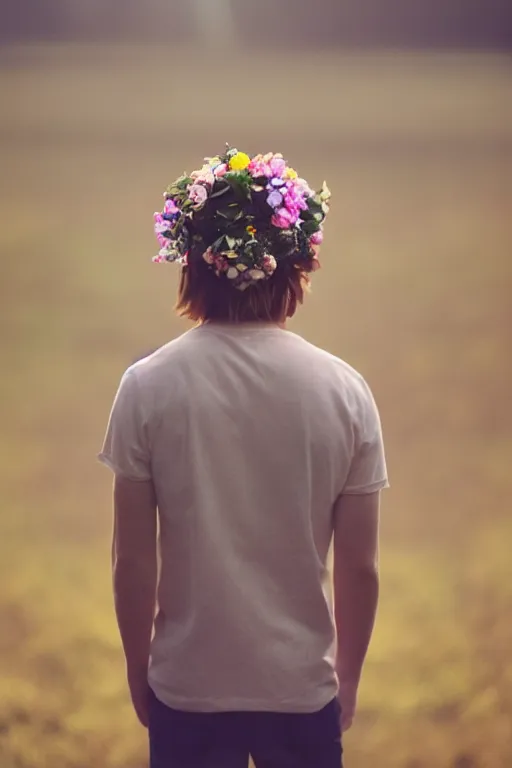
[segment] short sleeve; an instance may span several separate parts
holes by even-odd
[[[122,379],[113,404],[102,449],[97,458],[112,470],[115,474],[133,480],[144,481],[151,479],[150,464],[150,458],[147,437],[147,429],[142,414],[141,399],[136,374],[129,368]]]
[[[357,400],[357,407],[354,419],[355,447],[347,479],[342,493],[350,495],[371,493],[389,487],[382,430],[380,416],[372,392],[365,381],[361,380]]]

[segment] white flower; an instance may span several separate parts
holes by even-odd
[[[326,202],[330,199],[331,195],[331,191],[324,180],[322,187],[322,189],[320,193],[320,198],[322,202]]]
[[[154,230],[156,234],[162,233],[169,230],[171,226],[170,222],[163,220],[165,221],[157,221],[154,225]]]

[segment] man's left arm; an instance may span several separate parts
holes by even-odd
[[[157,507],[154,486],[151,480],[131,480],[117,474],[114,483],[114,524],[112,550],[113,587],[116,614],[126,660],[128,681],[133,702],[137,715],[142,724],[147,727],[149,686],[147,680],[151,640],[156,604],[157,572]]]

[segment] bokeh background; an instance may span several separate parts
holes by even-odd
[[[168,182],[229,142],[247,151],[282,151],[316,187],[326,178],[333,192],[333,206],[315,289],[291,328],[349,361],[369,379],[382,411],[392,486],[383,504],[381,609],[363,683],[357,723],[346,739],[347,766],[362,768],[510,768],[512,764],[512,467],[512,23],[505,1],[277,0],[106,1],[21,0],[2,6],[0,26],[0,297],[2,354],[0,460],[0,768],[142,768],[147,764],[145,737],[130,708],[111,600],[109,562],[111,477],[95,461],[118,380],[131,361],[186,329],[172,314],[177,275],[171,268],[153,265],[152,215]]]

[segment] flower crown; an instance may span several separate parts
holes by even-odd
[[[185,266],[195,253],[219,276],[225,276],[235,288],[242,290],[272,275],[284,259],[291,259],[296,266],[312,271],[319,267],[317,252],[323,237],[323,222],[329,210],[330,192],[324,181],[322,190],[316,193],[309,186],[286,162],[281,154],[249,155],[228,146],[224,155],[206,159],[202,168],[189,175],[184,174],[168,187],[164,194],[165,202],[163,211],[154,214],[154,229],[161,248],[153,262],[175,262]],[[215,238],[208,243],[202,233],[201,222],[213,222]]]

